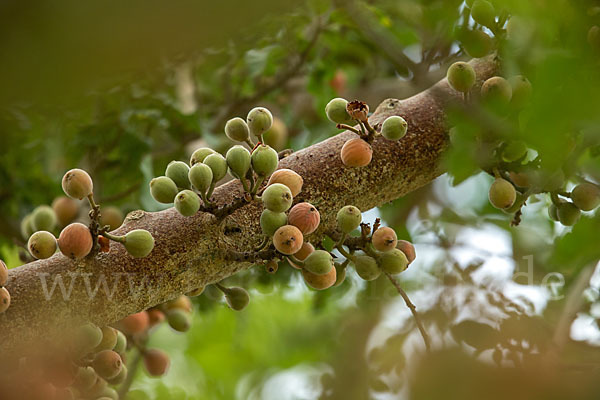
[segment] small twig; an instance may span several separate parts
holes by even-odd
[[[362,135],[362,133],[358,130],[355,128],[349,125],[343,124],[338,124],[335,126],[339,129],[343,129],[351,131],[359,135]]]
[[[142,350],[137,349],[135,354],[128,366],[127,376],[125,381],[119,388],[118,392],[119,398],[125,398],[130,389],[132,384],[135,379],[135,376],[140,365],[142,360]]]
[[[404,300],[406,305],[410,310],[412,314],[416,324],[420,332],[428,352],[431,351],[430,339],[425,329],[418,313],[415,305],[411,301],[407,294],[402,288],[397,280],[388,273],[385,273],[389,280],[394,285],[398,292]]]

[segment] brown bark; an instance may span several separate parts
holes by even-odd
[[[151,255],[143,259],[132,259],[120,244],[113,243],[110,252],[98,254],[76,262],[58,254],[49,259],[33,262],[10,271],[7,287],[12,296],[12,305],[6,313],[0,316],[0,352],[54,333],[81,321],[91,321],[101,326],[114,322],[130,314],[161,303],[203,285],[219,281],[249,267],[252,263],[225,261],[229,249],[247,253],[260,243],[258,219],[263,206],[256,200],[221,220],[208,213],[199,213],[193,217],[182,217],[173,209],[156,213],[132,212],[116,234],[139,228],[150,230],[157,244]],[[279,168],[292,168],[304,178],[304,188],[294,201],[308,201],[320,210],[322,221],[321,228],[306,239],[317,240],[323,232],[334,229],[336,210],[351,203],[364,211],[398,198],[430,182],[442,173],[440,160],[447,143],[447,129],[445,121],[445,106],[450,101],[458,101],[461,97],[442,80],[432,88],[405,100],[387,99],[380,104],[370,119],[372,125],[376,127],[390,115],[400,115],[406,119],[409,127],[407,135],[399,142],[391,142],[379,137],[373,142],[373,160],[369,166],[357,169],[347,169],[341,163],[339,153],[344,142],[356,135],[350,132],[341,133],[281,160]],[[213,198],[219,206],[231,203],[243,193],[237,180],[216,188]],[[496,73],[497,63],[492,57],[473,61],[478,77],[478,83]],[[73,282],[73,290],[68,300],[64,299],[58,286],[50,299],[44,293],[44,278],[49,290],[57,279],[61,279],[68,290]],[[109,298],[102,287],[94,298],[86,285],[86,278],[92,290],[103,278],[115,295]]]

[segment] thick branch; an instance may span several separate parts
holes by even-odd
[[[60,254],[11,270],[7,287],[12,296],[12,305],[6,313],[0,316],[0,352],[15,346],[59,333],[67,326],[86,320],[102,325],[114,322],[128,315],[161,303],[206,284],[217,282],[253,264],[247,261],[230,260],[225,256],[230,249],[241,253],[251,251],[260,244],[259,216],[263,206],[256,200],[239,208],[226,218],[218,219],[213,215],[201,212],[193,217],[182,217],[173,209],[155,213],[139,211],[131,213],[116,234],[123,234],[133,229],[141,228],[149,230],[155,238],[156,247],[148,258],[132,259],[120,244],[113,244],[110,251],[75,262]],[[396,199],[427,184],[442,173],[440,158],[447,145],[447,130],[444,109],[448,101],[459,101],[460,96],[442,80],[436,87],[405,100],[387,99],[380,104],[370,120],[374,127],[392,115],[400,115],[406,119],[409,127],[408,134],[399,142],[391,142],[379,137],[373,143],[373,160],[369,166],[357,169],[348,169],[342,165],[339,155],[342,145],[356,134],[344,132],[280,160],[280,168],[292,168],[304,178],[304,188],[294,201],[309,201],[321,211],[321,228],[306,240],[318,240],[324,232],[334,229],[336,210],[351,203],[364,211]],[[233,203],[244,193],[238,181],[232,181],[217,188],[213,196],[217,208]],[[480,81],[491,76],[497,69],[496,62],[491,58],[473,61]]]

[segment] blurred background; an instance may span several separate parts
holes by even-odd
[[[270,107],[277,121],[265,140],[277,149],[300,149],[338,133],[323,111],[332,97],[366,100],[372,110],[387,97],[406,98],[445,76],[449,64],[497,52],[504,76],[525,75],[534,87],[530,104],[520,112],[514,125],[452,112],[452,123],[479,131],[497,131],[526,143],[532,159],[540,159],[545,170],[563,169],[567,190],[580,178],[600,182],[600,112],[599,38],[589,30],[600,23],[600,4],[593,1],[540,0],[530,1],[494,1],[498,29],[485,28],[469,16],[472,1],[443,0],[251,1],[45,1],[4,1],[0,4],[0,256],[12,269],[27,262],[22,222],[39,205],[50,205],[61,193],[60,180],[66,169],[85,168],[94,178],[96,197],[104,207],[112,207],[118,219],[133,209],[156,211],[165,208],[151,198],[147,184],[173,160],[187,161],[193,149],[208,145],[224,153],[231,144],[222,132],[226,121],[259,105]],[[367,223],[378,217],[416,247],[417,259],[399,279],[422,315],[435,350],[428,354],[408,309],[386,277],[365,283],[351,270],[342,286],[319,292],[306,287],[299,272],[285,265],[273,276],[256,267],[227,280],[250,290],[251,304],[240,314],[229,309],[221,298],[206,294],[193,299],[193,324],[188,334],[178,334],[164,325],[151,334],[150,346],[165,350],[171,357],[171,371],[162,379],[152,379],[140,368],[136,370],[127,399],[438,399],[514,398],[533,399],[597,398],[600,388],[599,274],[594,271],[600,255],[600,217],[588,211],[574,227],[565,227],[548,218],[549,195],[533,195],[522,210],[518,226],[511,225],[515,217],[490,206],[487,193],[493,177],[483,171],[477,143],[459,137],[443,162],[449,173],[415,192],[363,215]]]

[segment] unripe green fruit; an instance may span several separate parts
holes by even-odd
[[[203,162],[206,157],[211,154],[215,153],[214,149],[203,147],[205,148],[200,148],[196,150],[195,150],[190,159],[190,166],[194,166],[195,164]]]
[[[128,232],[125,236],[125,240],[124,245],[128,253],[135,258],[142,258],[148,256],[154,248],[154,239],[152,235],[147,231],[142,229],[138,229]]]
[[[98,400],[103,399],[108,400],[112,400],[112,399],[105,397],[101,397],[105,390],[107,386],[107,383],[105,379],[98,377],[91,388],[90,388],[85,392],[86,397],[92,398]]]
[[[0,260],[0,286],[6,286],[8,278],[8,269],[4,261]]]
[[[324,275],[329,273],[334,266],[334,262],[332,257],[330,253],[324,250],[316,250],[307,256],[304,262],[304,269],[314,274],[319,275]]]
[[[73,259],[81,259],[87,256],[90,252],[93,246],[93,239],[90,231],[88,227],[80,223],[73,223],[64,228],[61,232],[58,239],[58,245],[61,252],[66,256]]]
[[[103,334],[101,329],[95,325],[91,323],[87,323],[78,328],[76,335],[76,345],[77,349],[81,351],[81,354],[86,354],[90,352],[98,346],[101,342],[103,338]]]
[[[35,233],[29,238],[28,245],[28,249],[30,253],[34,258],[39,259],[46,259],[54,255],[57,249],[57,243],[56,239],[52,233],[45,231],[40,231]]]
[[[239,311],[243,310],[249,303],[250,298],[248,292],[244,288],[238,287],[233,287],[225,289],[225,298],[227,303],[230,308],[234,310]]]
[[[32,223],[32,216],[33,215],[29,214],[25,216],[21,222],[20,227],[21,233],[23,237],[23,238],[27,240],[35,231],[33,228]]]
[[[177,194],[175,201],[175,207],[178,212],[182,215],[187,217],[192,216],[197,213],[200,207],[200,199],[197,194],[190,190],[184,190]]]
[[[116,329],[117,335],[117,339],[115,344],[112,350],[120,354],[124,354],[126,352],[127,348],[127,338],[121,331],[117,330]]]
[[[528,150],[527,145],[522,141],[510,141],[505,147],[502,152],[502,157],[505,162],[512,162],[516,161],[520,159],[526,155]]]
[[[380,275],[381,271],[379,268],[375,259],[369,256],[365,255],[359,255],[354,257],[351,261],[355,268],[357,273],[363,280],[370,281],[377,279]]]
[[[247,122],[249,129],[250,133],[256,136],[259,136],[269,129],[270,129],[273,123],[273,117],[270,111],[263,107],[256,107],[249,112],[247,116]]]
[[[76,374],[74,385],[76,388],[84,392],[85,392],[94,386],[98,378],[96,373],[92,367],[88,366],[86,367],[79,367]]]
[[[275,232],[273,236],[273,243],[277,251],[283,254],[287,255],[291,255],[297,252],[301,249],[303,242],[303,236],[301,231],[296,227],[292,225],[284,225]]]
[[[305,283],[310,287],[316,290],[323,290],[333,286],[336,282],[337,276],[336,268],[332,268],[327,274],[320,275],[312,273],[305,269],[302,269],[302,273]]]
[[[460,92],[466,93],[472,88],[475,83],[476,79],[476,74],[473,68],[470,64],[460,61],[456,62],[450,66],[447,72],[447,79],[450,85],[456,90]]]
[[[73,199],[65,196],[62,196],[55,198],[52,204],[52,208],[56,216],[59,226],[63,227],[74,221],[77,217],[79,212],[79,203]]]
[[[489,54],[493,47],[493,39],[486,33],[480,30],[461,29],[458,35],[458,38],[466,52],[473,58],[479,58]]]
[[[489,28],[493,28],[495,24],[495,10],[493,5],[489,2],[485,0],[475,0],[471,8],[471,15],[474,20],[478,23]]]
[[[502,210],[505,213],[509,214],[513,214],[517,212],[522,207],[526,200],[525,196],[523,196],[520,192],[516,191],[516,197],[515,201],[512,206]]]
[[[307,235],[313,233],[318,227],[320,223],[320,213],[311,203],[303,202],[295,205],[290,211],[288,217],[289,224],[295,226],[301,231],[303,235]]]
[[[407,122],[400,116],[391,116],[386,119],[383,123],[381,129],[381,133],[386,139],[391,140],[398,140],[405,136],[407,129]]]
[[[191,322],[189,314],[185,311],[180,309],[173,309],[166,312],[167,321],[171,328],[178,332],[187,332],[191,326]]]
[[[226,161],[232,176],[239,179],[245,177],[247,173],[250,168],[251,162],[251,155],[249,151],[244,147],[240,145],[236,145],[229,149],[226,154]]]
[[[293,197],[296,197],[301,191],[303,184],[303,178],[298,174],[294,171],[290,169],[279,169],[272,174],[269,179],[267,186],[268,186],[274,183],[280,183],[285,185],[289,188],[291,192]]]
[[[600,27],[596,25],[595,25],[590,28],[588,32],[587,37],[588,42],[592,48],[596,50],[600,49]]]
[[[233,141],[244,142],[249,139],[249,128],[246,122],[242,118],[236,117],[227,121],[225,128],[225,133],[229,139]]]
[[[283,226],[287,224],[287,215],[282,212],[275,212],[265,209],[262,213],[260,219],[260,223],[262,231],[265,235],[269,236],[273,236],[276,230]]]
[[[404,253],[408,260],[408,264],[412,263],[416,258],[416,252],[414,246],[411,242],[404,240],[398,240],[397,247],[396,245],[397,249],[398,249]]]
[[[348,124],[353,122],[353,120],[350,116],[347,111],[347,107],[348,101],[342,98],[333,98],[326,106],[325,111],[328,119],[333,122],[337,124]]]
[[[55,229],[57,221],[56,216],[52,208],[46,205],[38,206],[34,211],[33,210],[31,223],[34,231],[51,231]]]
[[[193,306],[191,300],[186,295],[182,295],[175,298],[164,304],[164,309],[167,310],[175,309],[179,309],[183,310],[187,312],[192,312]]]
[[[212,171],[213,177],[213,181],[217,182],[224,178],[227,173],[228,166],[225,158],[221,154],[217,153],[213,153],[205,158],[203,162],[205,165],[209,166]]]
[[[101,215],[100,222],[101,226],[109,226],[111,231],[115,230],[121,226],[124,220],[124,216],[122,211],[116,207],[106,207],[101,210]]]
[[[108,380],[107,382],[111,385],[119,385],[123,383],[126,379],[128,375],[128,370],[125,364],[123,364],[121,371],[113,378]],[[117,393],[117,397],[113,397],[107,396],[115,400],[119,400],[118,394]],[[110,396],[114,396],[113,392]],[[109,389],[111,388],[106,388]]]
[[[121,371],[123,363],[121,358],[119,354],[110,350],[105,350],[97,354],[92,363],[92,366],[98,375],[104,379],[109,379],[113,378],[118,375]]]
[[[202,193],[206,194],[211,185],[213,181],[213,172],[211,168],[207,165],[203,163],[197,163],[190,169],[189,174],[189,179],[192,183],[195,188]]]
[[[149,314],[145,311],[143,311],[138,313],[132,314],[124,318],[118,323],[118,327],[125,333],[131,335],[138,334],[143,332],[147,330],[150,324]]]
[[[486,80],[483,84],[481,88],[481,94],[483,99],[497,105],[501,106],[505,106],[510,102],[512,95],[512,89],[510,83],[502,77],[496,76]]]
[[[101,327],[102,335],[103,333],[102,339],[100,343],[94,350],[94,352],[98,353],[105,350],[113,350],[117,343],[118,335],[117,330],[109,326]]]
[[[511,86],[512,92],[511,103],[517,108],[523,108],[529,101],[531,97],[532,93],[532,88],[531,84],[528,79],[520,75],[509,78],[509,82]]]
[[[205,289],[204,293],[206,297],[213,301],[219,301],[221,300],[223,296],[223,292],[220,290],[214,285],[208,285]]]
[[[179,161],[171,161],[168,165],[166,169],[165,175],[169,178],[175,183],[178,188],[183,189],[190,189],[190,182],[188,176],[190,168],[186,163]]]
[[[278,153],[274,149],[269,146],[264,145],[260,145],[252,152],[251,159],[252,167],[258,176],[266,177],[272,174],[277,168],[279,161]]]
[[[151,194],[154,199],[160,203],[167,204],[173,203],[178,191],[176,183],[171,179],[165,176],[155,178],[150,181],[150,188]]]
[[[4,313],[10,306],[11,301],[11,297],[9,292],[8,291],[5,287],[1,287],[0,290],[0,314]]]
[[[144,353],[144,357],[143,359],[145,368],[149,374],[154,377],[158,377],[162,376],[166,374],[169,368],[170,364],[170,360],[168,355],[164,352],[160,350],[156,349],[149,349]]]
[[[92,194],[93,190],[93,183],[91,178],[87,172],[80,169],[72,169],[63,176],[62,183],[62,188],[66,195],[72,198],[81,200],[86,197]]]
[[[594,209],[600,205],[600,188],[594,184],[588,183],[583,183],[578,185],[572,190],[571,197],[572,200],[575,205],[576,206],[583,211],[590,211]]]
[[[569,202],[564,202],[557,206],[557,212],[558,218],[561,223],[566,226],[571,226],[575,224],[579,219],[581,215],[581,210],[573,204]]]
[[[107,386],[100,392],[100,396],[102,396],[97,399],[102,400],[102,399],[109,400],[119,400],[119,396],[117,391],[116,390],[112,388]],[[119,372],[120,375],[123,369],[123,368],[122,368],[120,374]],[[115,378],[112,379],[116,379],[116,376]]]
[[[336,219],[338,228],[344,233],[349,233],[355,230],[359,226],[362,221],[362,216],[360,211],[357,207],[351,206],[346,206],[338,211]]]
[[[391,250],[396,248],[397,242],[397,237],[396,232],[392,229],[388,227],[381,227],[374,232],[372,236],[372,243],[376,250],[383,252],[391,251]]]
[[[315,251],[313,245],[308,242],[304,242],[302,246],[298,252],[294,253],[294,257],[298,260],[303,261],[312,253]],[[288,260],[288,261],[292,267],[298,269],[302,269],[302,267],[296,264],[289,259]]]
[[[268,145],[279,151],[284,149],[288,139],[288,130],[286,124],[280,119],[274,116],[273,124],[270,129],[263,133],[263,138],[264,144]]]
[[[291,206],[293,199],[290,189],[286,186],[282,184],[277,183],[269,186],[265,189],[261,197],[264,205],[268,210],[275,212],[284,212],[288,210]]]
[[[389,252],[382,253],[378,259],[378,263],[381,269],[386,272],[390,274],[397,274],[402,272],[408,268],[409,261],[405,254],[401,250],[395,249]]]
[[[489,201],[495,208],[500,209],[505,209],[511,207],[515,203],[516,197],[516,191],[514,187],[511,183],[506,180],[502,178],[496,178],[492,184],[489,191]]]
[[[549,218],[553,220],[558,222],[559,220],[558,213],[558,209],[555,204],[551,204],[548,208],[548,214]]]

